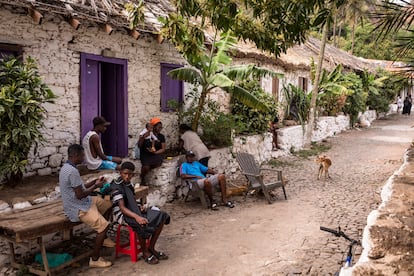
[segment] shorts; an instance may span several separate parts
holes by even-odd
[[[103,160],[101,165],[98,168],[98,169],[103,170],[115,170],[117,166],[117,163],[111,161],[105,160]]]
[[[201,179],[198,179],[197,182],[198,186],[202,189],[204,188],[204,184],[205,180],[208,180],[214,187],[214,185],[218,185],[219,182],[218,177],[220,175],[216,174],[214,175],[213,175],[209,177]]]
[[[89,226],[97,232],[100,233],[104,232],[107,227],[109,223],[102,215],[110,208],[112,207],[112,202],[108,200],[105,200],[100,197],[96,196],[92,196],[92,204],[89,210],[85,211],[79,211],[79,219],[84,223]]]

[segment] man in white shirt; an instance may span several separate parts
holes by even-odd
[[[119,169],[119,164],[121,164],[122,160],[120,157],[108,156],[104,154],[102,146],[99,135],[105,132],[107,128],[111,123],[106,121],[104,117],[97,116],[93,120],[93,129],[86,134],[82,141],[82,145],[85,150],[85,162],[89,170],[103,170],[107,169],[112,170]]]

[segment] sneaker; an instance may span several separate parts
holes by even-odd
[[[112,262],[108,261],[101,257],[99,257],[98,260],[94,261],[91,257],[89,263],[89,267],[94,268],[104,268],[112,266]]]
[[[116,246],[116,243],[109,238],[106,238],[103,243],[103,246],[106,247],[112,248]]]

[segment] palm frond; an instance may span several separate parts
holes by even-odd
[[[263,67],[259,67],[252,64],[248,64],[250,65],[237,65],[228,67],[224,69],[222,73],[229,77],[230,79],[235,80],[243,80],[251,77],[255,78],[259,78],[267,76],[282,78],[285,76],[281,73],[277,73],[273,71]]]
[[[200,72],[195,69],[186,67],[184,67],[180,68],[174,69],[168,72],[168,74],[171,78],[176,79],[190,83],[194,84],[198,84],[202,82],[202,78]]]
[[[378,7],[378,11],[374,12],[372,16],[378,23],[374,31],[379,31],[378,38],[382,38],[386,36],[391,33],[396,32],[404,28],[408,29],[412,25],[414,18],[414,4],[404,0],[397,2],[387,1],[383,1]]]
[[[207,82],[213,85],[213,86],[217,86],[222,88],[227,87],[231,87],[235,85],[234,81],[229,78],[225,75],[221,73],[216,73],[215,75],[211,76],[211,77]]]
[[[245,105],[258,110],[260,111],[267,112],[269,111],[268,107],[248,91],[240,86],[235,85],[232,87],[228,87],[222,88],[226,91],[231,94],[234,98],[238,100]]]

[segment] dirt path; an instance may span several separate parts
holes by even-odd
[[[86,265],[71,271],[70,275],[130,275],[136,273],[142,275],[286,275],[301,274],[328,275],[337,269],[337,263],[346,247],[346,243],[318,230],[320,225],[334,228],[339,225],[353,237],[360,237],[369,212],[378,206],[380,189],[387,178],[401,165],[403,153],[414,137],[414,128],[410,128],[413,120],[400,116],[396,116],[386,120],[376,121],[370,129],[348,131],[328,140],[333,147],[326,153],[334,160],[330,172],[333,180],[321,181],[316,180],[317,166],[313,159],[307,160],[296,157],[285,157],[278,160],[289,166],[282,167],[284,174],[290,181],[287,188],[288,200],[285,201],[280,192],[276,202],[269,206],[263,198],[250,197],[245,201],[240,197],[235,198],[237,206],[233,209],[221,208],[218,212],[203,210],[198,202],[168,204],[165,208],[172,216],[172,224],[165,227],[158,246],[170,255],[170,259],[152,267],[140,260],[132,264],[127,256],[116,259],[113,268],[102,270],[89,270]]]

